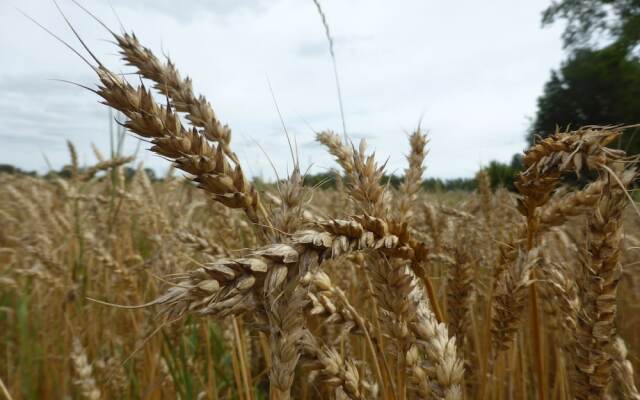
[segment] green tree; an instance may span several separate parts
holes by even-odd
[[[543,93],[538,100],[538,108],[527,137],[531,145],[537,137],[544,137],[554,133],[556,129],[577,128],[587,125],[603,125],[634,124],[640,122],[640,63],[636,49],[640,41],[640,0],[555,0],[543,13],[543,26],[561,20],[566,20],[566,26],[562,37],[569,56],[557,70],[551,72],[550,78],[545,85]],[[640,152],[640,138],[635,129],[629,129],[616,145],[634,154]]]
[[[544,10],[542,19],[543,25],[549,25],[559,19],[566,20],[567,24],[562,36],[566,48],[597,48],[601,42],[614,42],[623,47],[628,48],[635,46],[640,40],[640,0],[554,0],[550,6]]]
[[[0,173],[3,173],[15,175],[22,175],[37,176],[37,173],[34,171],[26,171],[12,165],[6,164],[0,164]]]
[[[509,164],[496,161],[491,161],[484,169],[488,175],[492,189],[495,189],[499,187],[504,187],[512,191],[515,191],[515,187],[514,182],[518,174],[522,169],[522,156],[519,154],[515,154]]]
[[[536,136],[546,136],[554,132],[557,126],[564,130],[568,125],[574,128],[586,125],[603,125],[632,124],[640,122],[640,64],[636,58],[629,57],[620,47],[613,45],[600,50],[581,49],[574,52],[562,65],[559,71],[552,71],[550,80],[545,84],[543,95],[538,99],[538,109],[529,134],[529,142],[533,143]],[[640,139],[630,130],[621,139],[619,146],[633,153],[640,153]]]

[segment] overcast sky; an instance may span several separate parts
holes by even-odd
[[[563,56],[559,26],[541,29],[540,14],[550,1],[476,0],[407,0],[398,2],[362,0],[321,0],[334,38],[348,132],[353,139],[365,138],[381,160],[389,158],[388,172],[402,173],[408,148],[407,135],[420,121],[431,137],[426,176],[446,178],[471,176],[492,159],[507,161],[524,147],[524,135],[550,70],[558,67]],[[181,71],[193,78],[195,90],[207,96],[221,120],[229,124],[233,131],[232,145],[249,174],[272,178],[274,173],[261,148],[271,156],[281,176],[292,167],[287,144],[269,89],[269,80],[288,129],[296,135],[303,167],[313,165],[316,172],[336,166],[329,155],[314,140],[314,132],[326,129],[342,130],[332,66],[323,27],[312,0],[195,0],[180,2],[168,0],[112,0],[113,7],[127,31],[134,31],[144,45],[171,57]],[[16,11],[17,7],[73,44],[78,45],[50,0],[0,0],[0,162],[40,171],[47,170],[46,157],[56,169],[69,162],[65,140],[74,142],[84,165],[94,162],[90,143],[109,152],[109,113],[93,93],[53,79],[64,79],[91,86],[97,82],[91,71],[79,58]],[[130,72],[117,58],[107,32],[68,0],[58,1],[91,48],[115,71]],[[107,0],[79,0],[115,30],[121,28]],[[163,171],[168,164],[142,147],[138,157],[145,165]],[[127,151],[134,152],[139,140],[127,137]]]

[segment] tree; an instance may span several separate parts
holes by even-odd
[[[566,19],[567,25],[562,37],[566,48],[597,48],[599,43],[604,39],[609,43],[613,42],[628,49],[636,45],[640,40],[640,0],[554,0],[550,6],[544,10],[542,21],[545,26],[553,23],[558,19]]]
[[[628,57],[619,47],[613,46],[600,50],[580,49],[572,54],[562,65],[559,71],[552,71],[550,80],[545,84],[543,95],[538,99],[538,109],[529,134],[529,142],[533,143],[536,135],[545,136],[555,131],[557,126],[564,130],[568,125],[574,128],[586,125],[603,125],[632,124],[640,122],[640,64],[637,59]],[[640,152],[640,141],[634,138],[633,131],[624,136],[619,144],[623,148],[627,148],[634,153]]]
[[[495,189],[499,187],[504,187],[512,191],[515,191],[515,187],[514,182],[518,174],[522,169],[522,154],[515,154],[509,164],[496,161],[491,161],[487,166],[483,168],[486,172],[489,178],[490,184],[492,189]]]
[[[12,165],[6,164],[0,164],[0,173],[4,173],[14,175],[22,175],[37,176],[37,173],[34,171],[25,171],[19,168]]]
[[[531,145],[537,136],[544,137],[555,132],[557,128],[564,130],[569,127],[575,129],[587,125],[605,125],[634,124],[640,122],[640,61],[634,50],[640,42],[640,0],[562,0],[553,2],[543,13],[543,24],[550,24],[559,19],[567,20],[567,25],[563,34],[564,45],[570,50],[567,58],[558,71],[552,71],[549,81],[545,84],[543,93],[538,100],[538,109],[529,131],[528,140]],[[628,130],[616,145],[634,154],[640,152],[640,135],[636,135],[636,130]],[[602,36],[608,39],[603,46]]]

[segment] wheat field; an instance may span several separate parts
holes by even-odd
[[[124,79],[94,58],[91,62],[98,84],[94,91],[107,106],[122,114],[124,126],[174,167],[161,179],[152,181],[141,165],[131,176],[124,169],[135,160],[120,154],[104,156],[96,148],[97,165],[81,166],[72,143],[66,176],[33,177],[0,174],[0,392],[8,399],[443,399],[640,399],[634,369],[640,355],[640,292],[638,212],[630,192],[636,176],[636,159],[608,146],[623,133],[625,127],[585,127],[573,132],[557,132],[524,152],[524,171],[516,178],[517,193],[491,188],[486,171],[477,174],[478,189],[472,193],[425,193],[421,185],[428,162],[428,138],[419,127],[408,137],[407,166],[399,188],[384,184],[385,167],[364,142],[356,143],[330,131],[318,132],[317,139],[335,158],[341,170],[334,174],[335,189],[306,186],[298,163],[287,178],[266,186],[249,180],[232,146],[231,129],[219,120],[206,98],[194,92],[191,81],[140,44],[135,35],[112,33],[123,60],[145,80]],[[583,186],[572,183],[576,175],[587,181]]]

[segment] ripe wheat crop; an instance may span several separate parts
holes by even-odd
[[[381,183],[386,168],[363,143],[352,143],[331,131],[317,132],[317,139],[334,156],[341,170],[335,174],[336,189],[327,190],[306,186],[298,164],[281,182],[258,186],[249,179],[233,150],[231,128],[222,123],[205,97],[195,93],[190,79],[180,74],[172,61],[159,59],[132,34],[111,33],[123,59],[142,79],[125,79],[94,58],[92,64],[98,85],[93,91],[106,105],[122,114],[125,128],[150,144],[150,150],[169,161],[172,167],[164,178],[152,182],[141,166],[129,177],[124,172],[132,157],[96,155],[98,164],[83,168],[71,143],[68,175],[43,178],[0,174],[0,392],[9,399],[383,399],[640,399],[634,368],[640,354],[640,319],[636,313],[640,298],[638,218],[629,191],[636,176],[635,159],[607,146],[623,133],[623,127],[587,127],[571,132],[557,132],[524,152],[524,169],[515,182],[519,193],[491,189],[486,172],[477,174],[478,190],[461,196],[423,192],[421,184],[428,160],[428,137],[418,128],[408,138],[407,169],[398,189]],[[583,187],[565,184],[573,176],[591,177]]]

